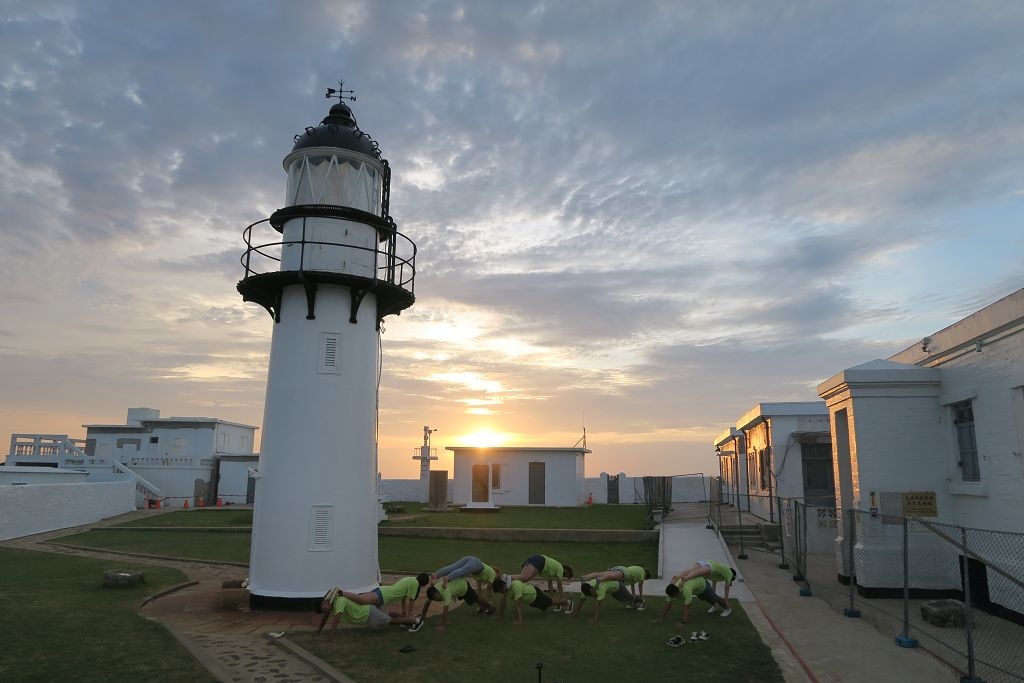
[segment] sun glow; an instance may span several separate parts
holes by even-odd
[[[481,448],[505,445],[511,438],[510,434],[497,432],[485,429],[481,429],[474,432],[460,436],[456,438],[457,443],[462,446],[476,447]]]

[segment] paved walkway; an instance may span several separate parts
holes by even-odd
[[[900,680],[910,683],[940,683],[958,681],[960,676],[924,652],[900,648],[864,621],[846,618],[818,597],[801,597],[789,571],[778,569],[778,556],[751,550],[746,560],[735,560],[716,532],[705,528],[705,521],[683,505],[663,522],[661,560],[664,578],[645,581],[645,595],[661,595],[669,576],[706,557],[736,568],[739,576],[729,596],[740,601],[783,670],[786,681],[857,682]],[[223,590],[221,582],[242,579],[246,568],[207,563],[178,561],[132,556],[130,562],[178,567],[196,583],[144,605],[142,616],[162,622],[219,680],[237,683],[263,682],[348,681],[346,677],[323,662],[289,649],[288,641],[276,640],[273,634],[293,630],[315,628],[319,618],[312,613],[249,612],[244,591]],[[83,529],[68,529],[4,542],[6,546],[126,561],[124,555],[40,543]],[[86,527],[120,523],[162,511],[138,511]]]

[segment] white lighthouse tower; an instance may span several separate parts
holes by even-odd
[[[244,276],[237,287],[244,300],[261,304],[275,320],[270,355],[258,480],[256,484],[249,585],[255,604],[281,598],[316,598],[335,584],[352,591],[367,591],[378,585],[376,457],[377,397],[380,370],[380,323],[385,316],[399,313],[414,303],[415,243],[399,233],[389,213],[390,169],[374,140],[357,126],[343,89],[329,89],[326,96],[339,98],[321,124],[295,136],[294,148],[282,161],[288,177],[285,205],[266,220],[250,225],[245,232]]]

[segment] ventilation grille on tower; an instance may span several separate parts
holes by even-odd
[[[311,506],[309,551],[333,551],[333,518],[334,506],[328,505]]]
[[[340,368],[341,336],[339,333],[322,333],[319,362],[318,374],[340,374],[341,370]]]

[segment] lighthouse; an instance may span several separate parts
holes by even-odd
[[[261,304],[273,320],[259,469],[256,481],[249,582],[253,602],[316,598],[335,585],[351,591],[367,591],[379,585],[377,541],[377,403],[381,364],[380,332],[383,319],[413,305],[416,245],[398,231],[389,209],[391,170],[374,139],[360,128],[346,100],[355,100],[343,87],[327,90],[327,97],[339,99],[319,125],[306,127],[282,162],[288,179],[284,207],[244,230],[243,277],[236,286],[244,301]]]

